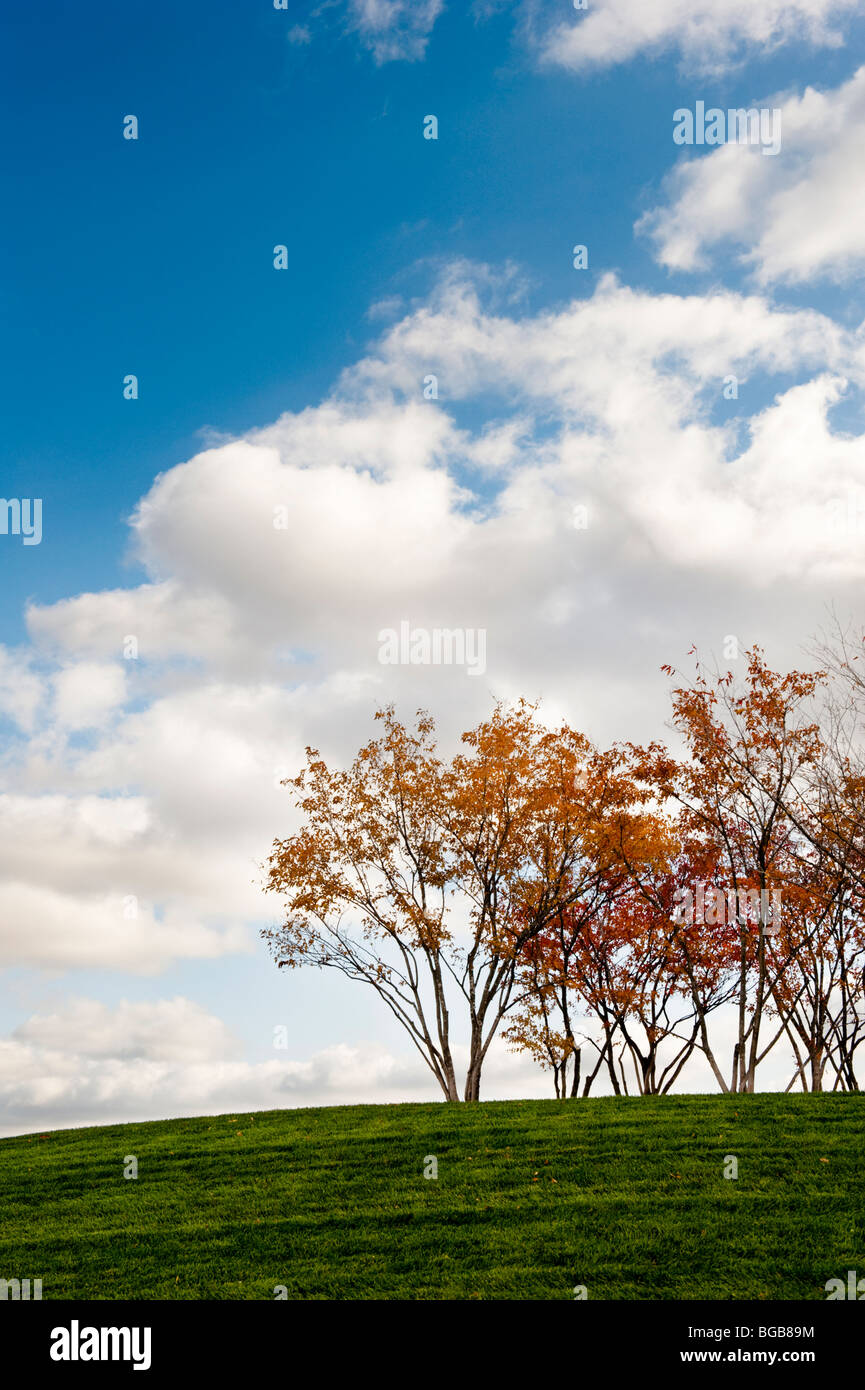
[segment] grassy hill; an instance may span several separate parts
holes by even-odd
[[[43,1298],[272,1299],[278,1284],[293,1298],[453,1298],[572,1299],[574,1285],[586,1285],[589,1299],[825,1299],[824,1282],[854,1267],[865,1275],[865,1098],[767,1095],[490,1103],[471,1107],[423,1104],[290,1110],[74,1130],[0,1140],[0,1278],[42,1278]],[[738,1180],[723,1179],[725,1155],[738,1156]],[[122,1177],[127,1155],[138,1157],[138,1180]],[[438,1179],[423,1177],[428,1155],[438,1159]]]

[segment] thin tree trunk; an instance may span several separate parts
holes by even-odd
[[[570,1093],[571,1098],[576,1098],[579,1094],[579,1088],[581,1073],[581,1048],[576,1048],[574,1054],[574,1067],[572,1083]]]

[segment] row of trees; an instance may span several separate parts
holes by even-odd
[[[292,787],[303,818],[299,832],[273,845],[265,886],[286,898],[285,920],[265,935],[280,967],[324,966],[371,987],[406,1031],[449,1100],[478,1100],[484,1059],[498,1033],[550,1069],[557,1097],[587,1095],[600,1073],[617,1093],[666,1093],[694,1054],[702,1054],[723,1092],[753,1092],[759,1065],[780,1042],[794,1059],[788,1088],[859,1090],[855,1058],[865,1032],[865,779],[860,746],[865,685],[858,663],[862,641],[840,631],[819,649],[820,670],[782,674],[769,668],[759,647],[745,653],[746,678],[708,672],[694,652],[695,672],[687,682],[672,669],[672,729],[680,746],[620,744],[601,750],[569,725],[545,728],[532,704],[498,705],[489,719],[462,736],[462,749],[449,760],[439,755],[432,718],[422,712],[409,730],[391,707],[378,713],[382,734],[362,748],[349,769],[331,769],[313,748]],[[453,1038],[469,1039],[467,1075],[458,1086]],[[733,1017],[733,1042],[721,1043]]]

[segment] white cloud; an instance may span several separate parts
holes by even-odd
[[[54,679],[55,713],[58,723],[67,728],[77,730],[102,726],[124,701],[125,691],[125,673],[119,664],[85,662],[76,663],[59,671]]]
[[[240,1060],[241,1044],[220,1019],[186,997],[143,1002],[122,1001],[112,1009],[95,1000],[77,998],[50,1014],[32,1016],[0,1043],[0,1133],[10,1134],[77,1124],[153,1119],[188,1114],[244,1113],[296,1105],[398,1100],[411,1093],[421,1099],[436,1099],[436,1084],[417,1054],[394,1055],[377,1043],[335,1044],[298,1061],[276,1051],[272,1060],[254,1063]]]
[[[21,729],[29,733],[34,729],[37,711],[46,694],[43,681],[31,668],[29,654],[13,652],[0,646],[0,714],[10,719]]]
[[[578,72],[628,61],[638,54],[654,56],[669,52],[678,53],[689,71],[718,72],[735,65],[746,56],[761,55],[789,42],[800,41],[815,47],[838,47],[843,41],[843,21],[858,10],[858,0],[738,0],[618,0],[590,0],[586,10],[571,22],[558,24],[547,32],[540,46],[543,60]]]
[[[429,36],[444,7],[444,0],[348,0],[349,27],[355,31],[379,64],[394,60],[417,60],[424,57]]]
[[[336,1043],[301,1059],[276,1051],[272,1060],[250,1062],[239,1059],[240,1044],[221,1020],[187,998],[133,1003],[123,1000],[114,1009],[89,999],[74,999],[54,1014],[33,1016],[0,1041],[0,1135],[48,1131],[66,1126],[222,1114],[244,1118],[257,1111],[307,1106],[438,1100],[441,1093],[421,1058],[410,1048],[397,1053],[376,1042]],[[484,1099],[552,1098],[552,1080],[525,1053],[515,1054],[498,1039],[488,1054],[483,1081]],[[706,1063],[698,1053],[686,1064],[680,1083],[685,1090],[714,1092],[717,1086]],[[789,1078],[792,1060],[778,1047],[760,1072],[762,1086],[781,1088]],[[735,1014],[714,1017],[711,1034],[723,1057],[731,1049],[735,1034]],[[468,1062],[468,1049],[457,1043],[452,1050],[459,1075]],[[602,1072],[592,1094],[610,1094],[610,1084]]]
[[[132,518],[135,540],[150,577],[136,588],[86,594],[27,613],[33,651],[9,657],[22,672],[37,672],[19,711],[26,728],[6,749],[0,819],[0,962],[50,971],[102,968],[140,974],[255,948],[255,928],[278,910],[260,891],[260,869],[272,840],[294,826],[290,797],[278,781],[298,769],[306,743],[344,760],[373,732],[373,708],[392,699],[406,715],[422,704],[436,712],[446,742],[488,712],[492,698],[543,695],[547,714],[568,716],[597,739],[663,736],[668,709],[660,662],[680,659],[694,640],[718,649],[727,633],[770,642],[770,659],[795,661],[828,596],[855,599],[865,570],[861,533],[831,510],[864,497],[865,438],[833,431],[832,409],[863,385],[863,340],[814,311],[781,311],[757,296],[639,294],[607,276],[592,296],[538,316],[486,305],[466,267],[447,275],[438,293],[390,329],[324,403],[202,452],[157,479]],[[478,680],[455,667],[382,667],[377,633],[405,619],[421,626],[484,629],[488,671]],[[90,665],[105,717],[82,731],[86,710],[68,674]],[[720,389],[729,372],[744,384],[729,417]],[[422,379],[432,369],[439,375],[440,400],[423,400]],[[122,661],[122,644],[131,633],[138,638],[139,659]],[[59,709],[39,696],[58,673]],[[572,526],[577,503],[589,509],[588,530]],[[274,509],[283,507],[288,529],[274,528]]]
[[[177,998],[152,1002],[130,1002],[124,999],[113,1009],[98,1001],[78,998],[70,1000],[63,1009],[50,1015],[34,1015],[13,1032],[13,1039],[49,1051],[61,1052],[70,1048],[84,1058],[144,1059],[159,1062],[195,1064],[229,1059],[238,1055],[240,1044],[221,1021],[189,999]]]
[[[177,910],[156,918],[152,908],[143,902],[133,908],[130,894],[87,894],[65,886],[63,891],[42,888],[37,884],[11,880],[1,885],[0,906],[5,921],[0,940],[0,968],[29,966],[52,972],[75,969],[124,970],[134,974],[154,973],[181,959],[213,959],[250,948],[246,937],[239,925],[218,931],[197,920],[184,919]]]
[[[865,66],[841,87],[824,93],[808,87],[801,97],[773,97],[754,104],[782,109],[782,149],[779,155],[765,158],[757,148],[725,144],[702,156],[685,160],[666,178],[666,204],[645,215],[636,226],[654,241],[659,261],[672,268],[689,271],[707,267],[711,249],[726,244],[738,248],[741,259],[759,284],[809,283],[822,278],[843,281],[860,273],[865,263],[865,195],[861,181],[853,174],[865,161]]]

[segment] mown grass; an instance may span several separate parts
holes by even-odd
[[[280,1284],[292,1299],[572,1299],[575,1284],[586,1285],[589,1299],[825,1299],[825,1281],[855,1267],[865,1277],[865,1099],[855,1095],[761,1095],[506,1102],[475,1105],[412,1104],[291,1110],[64,1131],[0,1140],[0,1278],[42,1278],[44,1299],[271,1299]],[[725,1155],[738,1157],[738,1180],[723,1178]],[[122,1177],[127,1154],[138,1159],[138,1180]],[[438,1178],[424,1178],[424,1159],[437,1157]]]

